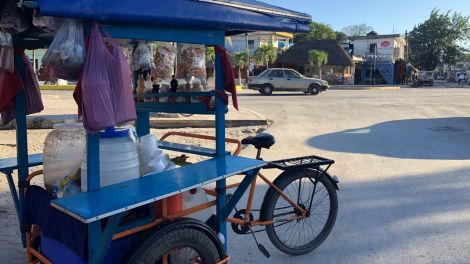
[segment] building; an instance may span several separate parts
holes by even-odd
[[[355,82],[353,80],[355,64],[349,55],[340,45],[337,40],[305,40],[297,43],[276,59],[276,66],[290,68],[294,69],[307,76],[312,76],[317,77],[318,67],[310,65],[308,58],[309,51],[314,49],[323,51],[328,54],[328,64],[321,66],[322,72],[322,79],[326,80],[334,84],[351,84]]]
[[[355,84],[392,84],[396,82],[397,64],[401,63],[405,58],[406,40],[400,34],[380,35],[373,31],[364,36],[356,36],[350,38],[353,47],[352,50],[352,54],[353,58],[356,63],[355,78]]]
[[[279,32],[254,32],[240,35],[236,35],[226,38],[226,47],[229,52],[245,52],[248,45],[249,55],[253,56],[255,50],[263,45],[273,45],[281,50],[285,50],[290,46],[293,39],[293,34],[289,33]]]

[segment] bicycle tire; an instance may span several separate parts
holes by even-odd
[[[190,220],[183,224],[170,225],[156,232],[146,240],[134,253],[127,263],[134,264],[149,264],[162,263],[163,256],[172,252],[169,257],[168,263],[178,263],[186,264],[186,261],[181,262],[181,254],[178,256],[173,255],[179,250],[189,248],[195,251],[203,263],[208,264],[215,264],[222,258],[216,244],[204,231],[199,228],[191,226]]]
[[[335,223],[338,209],[338,201],[335,187],[330,178],[323,171],[311,169],[306,171],[284,172],[273,182],[277,187],[285,193],[285,189],[293,183],[304,178],[313,180],[316,184],[321,183],[324,187],[328,196],[329,206],[327,219],[321,231],[307,243],[296,246],[289,245],[279,237],[280,227],[285,224],[275,224],[266,225],[266,231],[270,240],[275,247],[286,254],[295,255],[301,255],[312,251],[325,241],[330,233]],[[274,220],[276,205],[280,197],[284,200],[276,190],[270,187],[265,195],[260,214],[262,221],[267,221]],[[316,212],[311,212],[307,218],[301,220],[295,220],[287,222],[288,223],[296,221],[296,228],[306,227],[303,225],[299,224],[316,214]],[[294,234],[294,231],[305,237],[308,230],[295,230],[290,233]],[[288,195],[291,200],[295,201],[295,198]],[[291,204],[287,204],[293,209],[290,209],[295,211]],[[314,198],[316,194],[312,191]],[[308,195],[307,197],[312,197]]]

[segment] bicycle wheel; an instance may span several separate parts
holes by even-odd
[[[312,251],[320,245],[327,237],[334,226],[337,214],[338,205],[336,189],[329,177],[322,170],[311,170],[292,172],[283,172],[273,183],[294,202],[307,211],[306,217],[302,219],[294,219],[302,214],[285,200],[278,192],[271,188],[267,191],[261,210],[261,220],[266,221],[274,220],[274,223],[266,226],[267,235],[274,246],[283,252],[292,255],[300,255]]]
[[[220,253],[213,239],[208,236],[206,232],[196,227],[192,227],[190,221],[187,223],[179,224],[172,226],[171,225],[160,230],[155,233],[140,246],[127,263],[136,264],[214,264],[220,261],[221,257]]]

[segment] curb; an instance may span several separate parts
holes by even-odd
[[[171,119],[167,120],[163,119],[150,119],[150,128],[157,128],[211,128],[215,127],[215,120],[179,120]],[[27,117],[27,125],[28,129],[53,129],[54,124],[63,123],[65,119],[72,119],[77,120],[77,115],[47,115],[43,116],[31,116]],[[250,126],[267,126],[269,123],[267,119],[257,119],[239,120],[236,119],[232,120],[225,120],[225,124],[227,128]],[[14,119],[13,121],[6,125],[0,125],[0,130],[12,130],[16,128],[16,123]]]
[[[332,86],[328,89],[331,90],[399,90],[402,88],[399,86],[343,86],[345,87],[339,86]]]
[[[75,89],[75,85],[40,85],[40,90],[56,90],[73,91]]]

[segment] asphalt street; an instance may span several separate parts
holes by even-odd
[[[270,96],[261,96],[256,92],[239,96],[240,106],[256,111],[275,122],[267,131],[276,137],[277,143],[269,150],[265,151],[263,157],[267,160],[313,154],[330,158],[337,161],[329,171],[340,177],[339,210],[336,225],[327,240],[313,252],[306,255],[293,257],[280,252],[273,247],[264,233],[258,233],[258,238],[271,254],[271,258],[267,259],[258,251],[251,237],[231,234],[229,248],[233,263],[464,263],[470,263],[470,167],[470,89],[426,88],[417,89],[403,89],[396,91],[329,91],[316,96],[288,93],[276,93]],[[267,186],[259,182],[256,197],[258,207]],[[241,155],[254,156],[254,151],[247,148]],[[278,172],[271,172],[269,177],[274,178]]]

